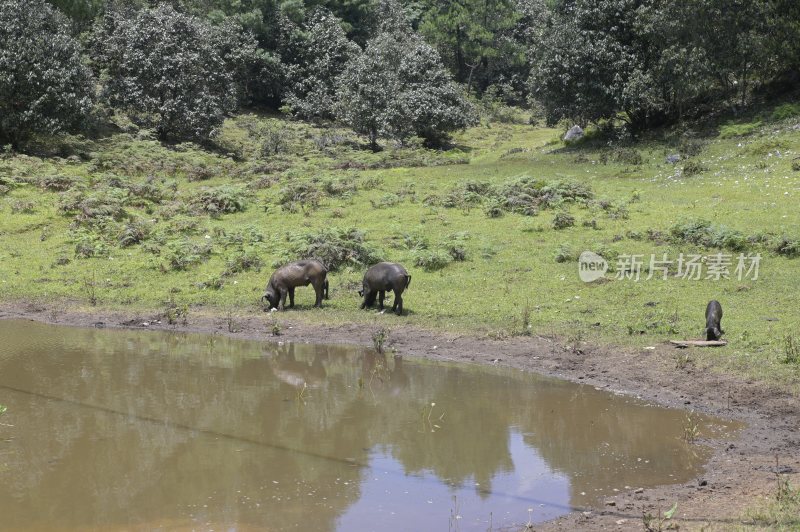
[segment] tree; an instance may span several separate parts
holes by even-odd
[[[82,62],[80,46],[69,34],[66,18],[42,0],[0,0],[0,143],[9,143],[16,149],[35,132],[52,134],[78,126],[92,108],[94,95],[91,71]]]
[[[422,18],[419,25],[419,31],[439,52],[457,80],[467,85],[468,92],[477,87],[479,94],[491,85],[508,85],[511,91],[523,89],[527,73],[526,51],[528,46],[525,29],[530,22],[526,17],[530,0],[422,0]]]
[[[355,43],[348,40],[339,20],[328,10],[320,8],[312,12],[307,25],[305,46],[302,55],[301,64],[294,65],[291,71],[292,86],[286,98],[286,102],[295,115],[305,118],[333,118],[338,79],[346,64],[361,51]]]
[[[73,33],[77,34],[89,29],[98,15],[102,12],[104,5],[104,0],[48,0],[48,2],[57,8],[70,19]]]
[[[439,143],[448,132],[464,128],[475,123],[475,112],[444,67],[437,52],[418,35],[410,31],[410,27],[394,24],[392,28],[385,26],[383,31],[367,43],[366,49],[348,63],[340,79],[340,86],[337,96],[337,116],[356,131],[367,136],[373,149],[377,149],[377,140],[380,136],[403,140],[413,135],[421,136],[430,144]]]
[[[207,22],[178,12],[168,5],[161,5],[156,8],[138,11],[118,10],[109,12],[98,26],[93,39],[95,59],[105,81],[104,95],[111,105],[126,111],[136,123],[155,128],[160,140],[189,140],[206,141],[216,135],[226,115],[237,109],[241,88],[235,83],[237,70],[242,65],[236,55],[242,43],[235,43],[229,50],[219,44],[226,38]]]
[[[219,52],[228,71],[232,73],[240,105],[262,104],[277,108],[280,101],[284,79],[284,66],[277,55],[259,47],[252,32],[245,28],[235,17],[227,17],[214,27],[212,47]]]

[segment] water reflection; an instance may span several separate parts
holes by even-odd
[[[17,321],[0,322],[0,402],[10,409],[3,420],[14,427],[0,427],[0,529],[231,528],[246,529],[393,530],[445,528],[453,509],[462,515],[460,530],[486,529],[490,513],[495,525],[526,522],[531,507],[535,522],[561,515],[572,506],[592,503],[615,488],[685,481],[697,474],[707,457],[707,450],[678,441],[685,413],[650,406],[593,389],[513,371],[406,360],[343,346],[273,345],[200,335],[62,328]],[[707,436],[726,429],[721,421],[702,418],[701,429]]]

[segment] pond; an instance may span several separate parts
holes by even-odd
[[[593,504],[621,490],[687,481],[701,474],[711,450],[682,440],[688,412],[649,405],[633,398],[516,370],[385,356],[360,347],[270,343],[199,334],[71,328],[0,319],[0,403],[8,408],[0,421],[0,529],[9,530],[225,529],[230,530],[484,530],[553,519],[577,506]],[[699,415],[693,417],[701,437],[727,437],[738,427],[732,422]]]

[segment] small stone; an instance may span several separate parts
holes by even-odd
[[[708,485],[708,481],[705,479],[700,479],[698,483],[699,486],[706,486]]]
[[[636,494],[640,494],[644,492],[644,489],[642,488],[638,488],[633,492]]]
[[[627,519],[620,519],[616,521],[617,526],[618,525],[621,525],[627,522]]]
[[[603,503],[607,506],[616,506],[616,501],[612,500],[607,500]]]
[[[680,154],[671,154],[666,157],[666,162],[671,164],[675,164],[681,160],[681,158]]]

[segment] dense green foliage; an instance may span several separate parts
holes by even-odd
[[[346,64],[361,52],[359,47],[347,38],[339,20],[325,9],[319,9],[312,14],[307,25],[306,42],[300,51],[301,55],[300,63],[289,67],[289,78],[291,85],[286,101],[295,115],[305,118],[333,118],[336,101],[336,91],[341,82],[339,78]]]
[[[239,95],[235,74],[245,68],[249,43],[227,25],[216,28],[198,19],[178,12],[167,4],[155,8],[136,11],[120,10],[107,13],[94,37],[94,58],[105,80],[104,95],[110,104],[125,111],[142,126],[155,128],[161,140],[204,140],[213,137],[227,114],[236,109]],[[225,46],[227,39],[235,39],[233,46]]]
[[[531,94],[543,104],[550,124],[565,117],[583,123],[621,117],[636,130],[707,110],[714,99],[745,104],[754,85],[762,85],[787,75],[797,75],[797,59],[786,55],[784,45],[773,38],[772,25],[780,27],[783,37],[795,42],[800,38],[799,10],[780,2],[763,2],[752,0],[674,0],[667,2],[648,0],[576,0],[556,3],[540,40],[532,46]]]
[[[368,42],[364,51],[348,63],[340,81],[337,115],[356,131],[367,136],[374,148],[379,135],[400,140],[416,135],[432,143],[438,142],[443,133],[465,128],[475,122],[474,112],[443,66],[436,51],[400,20],[392,24],[385,24],[380,33]]]
[[[3,141],[19,147],[31,134],[56,132],[77,124],[91,113],[93,82],[84,64],[91,55],[104,103],[134,123],[155,130],[160,139],[206,141],[215,136],[223,119],[246,105],[290,112],[300,119],[340,120],[368,138],[374,150],[380,138],[402,140],[415,136],[437,145],[449,134],[474,122],[474,113],[464,96],[478,97],[484,118],[516,120],[503,105],[530,105],[551,124],[564,120],[581,124],[627,124],[629,133],[722,110],[738,112],[753,102],[796,85],[800,71],[800,5],[788,0],[477,0],[442,1],[437,0],[187,0],[165,3],[88,1],[50,0],[54,8],[30,9],[16,17],[23,3],[4,0],[2,85]],[[19,67],[32,64],[32,75],[20,76]],[[88,45],[85,54],[69,34]],[[60,10],[73,22],[66,24]]]
[[[34,133],[55,133],[77,125],[90,112],[93,101],[94,82],[89,69],[83,64],[79,44],[69,35],[66,17],[41,0],[1,0],[0,5],[0,144],[10,144],[16,148]]]

